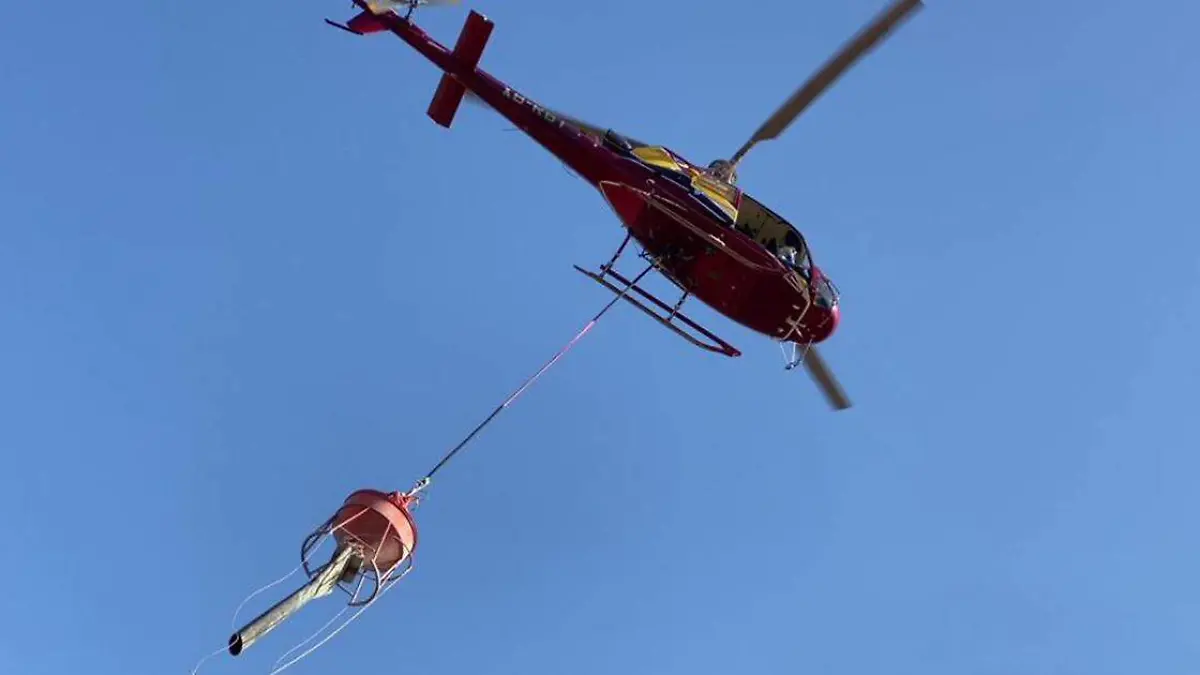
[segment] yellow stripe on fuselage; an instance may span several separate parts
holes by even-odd
[[[731,201],[736,194],[736,189],[709,176],[696,168],[681,165],[671,154],[662,147],[647,146],[635,148],[633,152],[639,159],[647,164],[678,173],[690,176],[695,187],[699,189],[733,220],[737,220],[738,211]]]
[[[738,211],[732,202],[732,187],[694,169],[692,170],[693,184],[702,191],[730,217],[732,221],[737,222]]]
[[[661,147],[648,146],[635,148],[633,152],[639,159],[648,164],[680,173],[686,173],[682,166],[676,161],[671,154]]]

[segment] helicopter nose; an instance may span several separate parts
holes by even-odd
[[[840,322],[840,308],[836,305],[825,311],[829,312],[822,317],[818,319],[811,328],[808,337],[811,343],[820,343],[830,338],[836,331]]]

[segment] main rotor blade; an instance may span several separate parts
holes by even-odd
[[[598,138],[602,139],[606,133],[606,129],[566,114],[555,109],[553,112],[556,116],[572,125],[589,134]]]
[[[603,139],[608,129],[590,123],[557,110],[551,109],[546,109],[559,118],[576,127],[582,131],[599,139]],[[486,103],[475,94],[468,90],[465,97],[466,101],[472,104],[481,106],[488,107]],[[629,143],[635,147],[644,147],[650,144],[621,134]]]
[[[581,130],[599,139],[603,139],[609,129],[600,127],[556,110],[552,110],[553,113],[570,124],[575,126]],[[635,148],[648,146],[649,144],[623,134],[619,134]]]
[[[805,355],[803,362],[810,375],[835,410],[843,410],[851,407],[851,403],[846,394],[819,353],[815,346],[811,346]]]
[[[367,4],[374,13],[379,14],[388,11],[396,11],[409,8],[409,3],[405,0],[368,0]],[[416,4],[419,7],[432,6],[430,7],[457,5],[461,0],[417,0]]]
[[[895,28],[917,10],[923,8],[923,0],[895,0],[892,5],[881,13],[848,42],[785,102],[753,135],[733,156],[730,161],[735,164],[758,142],[776,138],[814,101],[860,58],[876,46]]]

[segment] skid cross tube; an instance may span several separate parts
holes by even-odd
[[[622,242],[616,251],[607,263],[601,266],[601,273],[604,274],[611,270],[624,251],[632,236],[632,232],[627,232]]]
[[[577,265],[573,265],[576,270],[600,284],[615,294],[624,293],[623,299],[629,302],[665,327],[695,346],[705,350],[731,357],[741,356],[741,351],[703,327],[678,310],[687,296],[687,291],[676,306],[672,307],[637,285],[636,280],[629,280],[609,266],[605,266],[600,274],[589,271]],[[632,291],[666,313],[666,318],[627,292]],[[674,323],[676,319],[708,340],[702,340],[687,332]],[[609,275],[625,287],[624,291],[606,279]]]

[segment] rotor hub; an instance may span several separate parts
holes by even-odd
[[[736,185],[737,181],[736,165],[729,160],[721,159],[711,161],[707,168],[710,175],[722,181],[731,185]]]

